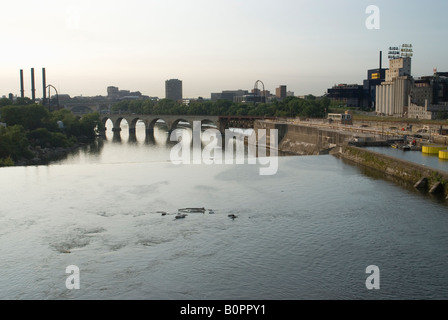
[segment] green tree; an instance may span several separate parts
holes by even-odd
[[[118,102],[113,105],[112,104],[111,111],[114,112],[127,112],[129,109],[129,100],[123,100],[119,102]]]
[[[10,99],[6,98],[1,98],[0,101],[0,108],[4,106],[12,105],[13,103]]]
[[[142,113],[145,114],[151,114],[153,113],[153,109],[155,104],[155,102],[151,100],[144,100],[142,104]]]
[[[316,100],[316,97],[314,95],[310,94],[308,95],[306,95],[305,98],[307,100]]]
[[[68,147],[73,145],[74,141],[68,139],[66,135],[60,132],[51,132],[45,128],[39,128],[30,132],[29,132],[27,136],[29,141],[32,146],[39,146],[44,148],[47,147]]]
[[[79,117],[75,116],[72,112],[66,109],[60,109],[62,110],[55,111],[50,114],[49,122],[48,120],[46,126],[50,131],[60,131],[64,132],[68,136],[75,136],[75,137],[80,135],[79,122]],[[59,129],[58,122],[62,122],[63,129]]]
[[[98,129],[102,129],[102,124],[100,120],[100,115],[97,113],[92,113],[84,115],[80,120],[81,134],[83,138],[91,139],[95,138]]]
[[[233,104],[232,102],[228,100],[221,99],[211,104],[211,113],[209,114],[216,115],[227,115],[229,110]]]
[[[20,98],[17,98],[14,104],[15,105],[19,106],[23,106],[28,105],[35,104],[30,98],[26,97],[22,98],[23,97],[18,97]]]
[[[9,155],[8,157],[3,159],[1,157],[0,160],[0,167],[3,167],[14,166],[15,164],[11,157]]]
[[[33,130],[44,126],[44,122],[48,121],[49,113],[47,109],[41,105],[33,104],[34,105],[14,106],[6,106],[1,109],[2,121],[3,122],[7,123],[8,126],[21,125],[27,130]]]
[[[66,134],[68,138],[75,137],[76,139],[89,140],[93,139],[97,135],[97,130],[103,130],[103,125],[100,119],[100,115],[97,113],[92,113],[84,115],[81,117],[74,115],[71,111],[64,109],[51,113],[47,126],[51,131],[57,131]],[[63,125],[63,129],[59,129],[57,124],[60,120]]]
[[[128,107],[129,112],[139,114],[143,114],[143,101],[141,100],[134,100],[129,102]]]
[[[167,115],[171,114],[175,114],[176,105],[178,105],[178,103],[176,101],[168,99],[160,99],[157,104],[154,106],[153,111],[154,114],[167,114]]]
[[[27,138],[26,131],[24,127],[20,125],[15,125],[5,128],[0,128],[0,159],[6,159],[11,158],[14,162],[22,158],[28,158],[32,157],[32,153],[28,150],[29,142]]]

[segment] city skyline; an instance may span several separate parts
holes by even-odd
[[[24,69],[25,96],[31,96],[30,68],[47,68],[47,83],[55,86],[61,94],[91,96],[106,95],[106,88],[111,85],[141,92],[146,95],[165,97],[165,80],[175,78],[183,80],[184,97],[199,97],[210,98],[211,93],[226,90],[251,89],[257,80],[263,80],[267,90],[273,91],[282,83],[297,95],[313,94],[322,96],[330,86],[340,83],[362,83],[369,69],[378,68],[379,51],[383,51],[383,67],[388,68],[387,49],[407,42],[413,44],[414,52],[412,75],[419,77],[431,74],[435,67],[440,71],[448,71],[447,44],[438,44],[445,34],[444,17],[448,5],[446,1],[438,0],[428,3],[398,0],[392,3],[382,0],[373,2],[346,0],[335,3],[328,1],[270,1],[208,1],[202,0],[182,1],[176,0],[139,2],[135,1],[59,1],[47,0],[38,2],[25,0],[4,4],[5,16],[0,22],[4,47],[0,64],[0,95],[20,95],[19,70]],[[369,30],[366,26],[368,5],[376,5],[380,11],[380,29]],[[36,73],[36,97],[42,97],[41,78]]]

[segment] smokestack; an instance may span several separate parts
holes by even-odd
[[[35,102],[35,83],[34,68],[31,68],[31,89],[32,97],[32,101]]]
[[[42,77],[43,93],[43,97],[42,104],[45,105],[46,101],[46,75],[45,68],[42,68]]]
[[[380,61],[379,65],[380,71],[381,73],[382,65],[382,51],[380,51],[380,60],[379,63]]]
[[[20,84],[21,98],[24,98],[24,90],[23,75],[23,71],[21,68],[20,73]]]

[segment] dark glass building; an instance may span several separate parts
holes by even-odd
[[[175,101],[179,101],[183,99],[182,86],[182,81],[177,79],[170,79],[165,82],[166,99],[174,100]]]
[[[333,100],[345,102],[348,107],[353,107],[360,108],[362,105],[364,97],[364,91],[362,85],[352,84],[349,85],[345,84],[339,84],[327,90],[327,97]]]
[[[386,73],[387,69],[381,68],[377,68],[379,69],[374,69],[368,70],[367,80],[364,80],[363,85],[363,102],[361,108],[369,110],[375,110],[376,104],[376,86],[380,84],[385,81]]]

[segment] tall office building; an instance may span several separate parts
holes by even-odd
[[[287,97],[287,86],[285,85],[280,85],[279,88],[276,88],[276,97],[279,99],[283,99]]]
[[[171,80],[166,80],[165,84],[166,98],[171,100],[178,101],[183,99],[182,88],[182,81],[177,79],[169,79]]]
[[[108,87],[107,88],[107,97],[110,99],[117,99],[119,96],[119,89],[118,87],[110,86]]]

